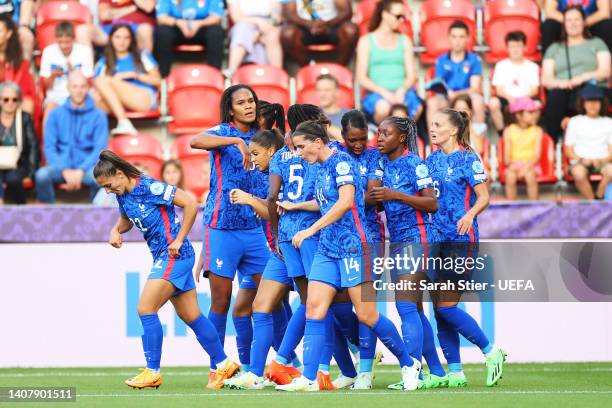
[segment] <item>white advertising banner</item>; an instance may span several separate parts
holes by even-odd
[[[119,251],[103,243],[87,244],[0,244],[0,329],[1,335],[0,367],[142,366],[144,362],[141,346],[141,328],[136,309],[140,293],[151,265],[151,257],[145,243],[127,243]],[[509,362],[612,361],[612,303],[568,303],[468,303],[464,306],[478,320],[489,337],[508,352]],[[208,366],[209,360],[186,325],[180,322],[169,303],[159,313],[165,332],[162,360],[163,366]],[[479,350],[462,338],[462,355],[464,362],[482,362],[483,358]],[[209,285],[205,279],[198,284],[200,306],[206,315],[210,306]],[[235,332],[229,317],[225,351],[236,360]],[[379,309],[386,314],[400,327],[394,303],[379,303]],[[386,352],[385,363],[396,363],[390,352]],[[297,297],[293,295],[292,304],[297,306]]]

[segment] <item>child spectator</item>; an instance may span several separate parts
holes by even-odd
[[[191,197],[195,200],[198,201],[193,193],[189,190],[185,190],[184,181],[184,175],[182,167],[178,160],[171,159],[164,162],[161,169],[162,175],[162,181],[169,185],[175,186],[181,189],[187,193]]]

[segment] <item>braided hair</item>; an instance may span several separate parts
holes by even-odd
[[[367,121],[365,115],[361,111],[355,110],[350,110],[343,115],[341,119],[341,127],[343,135],[347,133],[350,128],[361,129],[368,130]]]
[[[264,122],[263,127],[265,129],[271,129],[276,128],[280,130],[284,135],[285,131],[285,114],[284,109],[282,105],[278,103],[271,103],[260,99],[259,104],[259,113]]]
[[[290,106],[287,112],[287,119],[290,128],[292,132],[296,130],[299,124],[306,121],[319,120],[326,123],[323,124],[329,125],[331,123],[320,108],[318,106],[310,104],[295,104]]]
[[[406,135],[404,143],[408,150],[418,155],[418,151],[417,136],[418,133],[416,123],[412,119],[400,117],[393,116],[385,119],[384,122],[389,122],[401,132],[399,133]]]
[[[458,144],[464,149],[468,151],[474,152],[470,144],[470,117],[466,112],[460,111],[453,109],[447,108],[441,111],[447,118],[453,127],[457,129],[456,139]]]

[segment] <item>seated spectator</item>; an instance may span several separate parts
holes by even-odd
[[[405,6],[403,0],[384,0],[377,3],[376,9],[370,24],[370,33],[360,38],[357,49],[356,74],[357,80],[362,88],[368,92],[362,102],[362,108],[370,120],[379,123],[388,116],[392,105],[400,103],[407,106],[410,116],[416,122],[423,109],[422,102],[418,96],[414,87],[417,78],[412,43],[411,39],[398,31],[405,16]]]
[[[565,153],[569,160],[569,172],[575,180],[576,187],[583,197],[590,199],[603,197],[607,185],[612,178],[612,119],[607,116],[608,102],[601,88],[593,85],[587,85],[582,89],[577,104],[579,115],[570,119],[565,137]],[[589,180],[589,174],[602,173],[603,179],[599,184],[595,194],[594,193]]]
[[[43,51],[39,73],[46,91],[46,95],[44,103],[44,115],[45,119],[50,111],[63,104],[68,97],[68,89],[67,84],[68,74],[74,70],[80,70],[88,80],[93,77],[93,55],[91,47],[81,44],[75,44],[75,36],[74,27],[71,22],[61,22],[56,26],[55,33],[56,43],[48,46]]]
[[[91,14],[93,20],[91,24],[81,24],[75,27],[75,35],[77,43],[89,46],[104,47],[108,44],[108,35],[99,25],[100,20],[99,17],[99,0],[79,0],[79,3],[87,7]]]
[[[310,59],[308,49],[308,45],[331,44],[336,45],[335,56],[335,62],[345,66],[349,63],[358,39],[358,27],[351,22],[352,14],[352,5],[350,0],[283,0],[283,14],[286,24],[281,31],[281,40],[286,54],[300,66],[306,65]]]
[[[57,108],[50,113],[45,126],[44,152],[48,164],[36,171],[36,191],[40,202],[47,203],[55,203],[54,184],[65,183],[68,191],[80,190],[83,185],[90,187],[90,199],[94,198],[98,189],[93,174],[93,169],[98,159],[99,153],[107,147],[108,137],[108,124],[106,116],[101,110],[97,109],[92,98],[88,95],[89,87],[87,79],[80,71],[72,71],[68,78],[69,97],[63,105]]]
[[[504,116],[510,103],[517,98],[532,98],[537,96],[539,92],[540,80],[539,68],[537,64],[525,58],[524,53],[527,39],[525,34],[521,31],[507,33],[505,40],[508,53],[508,58],[498,62],[495,66],[492,84],[495,89],[496,95],[490,98],[489,105],[490,114],[497,131],[502,131],[504,127]]]
[[[181,189],[187,193],[190,197],[197,201],[198,201],[195,195],[190,191],[185,189],[184,184],[184,175],[182,167],[179,161],[174,159],[163,162],[161,170],[162,174],[162,181],[168,185],[175,186]]]
[[[466,112],[470,118],[473,116],[473,105],[470,96],[466,94],[462,94],[453,99],[451,103],[451,108],[460,111]],[[487,135],[477,132],[472,122],[470,122],[470,144],[475,151],[482,157],[484,154],[484,141]]]
[[[542,150],[543,129],[537,125],[538,112],[542,105],[528,97],[514,99],[510,105],[510,111],[515,121],[503,131],[505,173],[506,177],[506,195],[508,199],[513,200],[517,199],[517,182],[524,180],[527,187],[527,195],[530,200],[538,200],[539,194],[538,177],[542,171],[539,165]]]
[[[136,134],[137,131],[127,116],[126,111],[143,112],[156,109],[158,103],[157,90],[161,83],[161,79],[157,64],[151,55],[145,50],[139,50],[134,39],[134,34],[129,25],[119,24],[113,27],[110,34],[110,41],[103,57],[96,63],[95,70],[96,103],[104,112],[113,114],[118,120],[117,127],[112,130],[112,134]]]
[[[610,0],[544,0],[544,8],[546,19],[541,27],[542,39],[542,50],[546,51],[551,44],[562,40],[562,30],[564,19],[564,14],[567,9],[571,7],[580,7],[586,17],[586,25],[589,29],[590,33],[602,39],[606,44],[609,50],[612,50],[612,32],[611,5]]]
[[[102,28],[106,35],[110,35],[113,25],[121,23],[130,25],[136,36],[138,47],[151,53],[153,52],[153,39],[155,24],[155,0],[124,0],[120,1],[114,0],[99,0],[99,5],[98,12]]]
[[[278,0],[261,0],[256,2],[251,0],[228,0],[229,15],[233,23],[230,33],[231,40],[230,45],[227,76],[231,77],[236,70],[245,62],[257,64],[269,64],[282,69],[283,63],[283,56],[280,41],[281,6]]]
[[[11,82],[0,83],[0,152],[4,151],[0,156],[0,205],[4,203],[5,192],[4,185],[6,183],[8,195],[12,197],[16,204],[26,204],[26,192],[23,185],[24,179],[28,178],[33,179],[39,160],[39,153],[38,142],[34,130],[32,118],[28,113],[22,112],[20,108],[21,98],[21,90],[18,84]]]
[[[591,39],[586,28],[584,14],[580,7],[570,7],[565,12],[564,30],[566,41],[553,44],[549,47],[544,56],[542,67],[542,83],[548,90],[547,102],[544,114],[544,122],[546,130],[557,142],[562,136],[561,123],[564,117],[575,115],[575,101],[582,87],[588,83],[593,83],[603,88],[607,88],[607,82],[610,76],[610,68],[611,62],[610,53],[603,41],[596,37]]]
[[[446,92],[436,94],[427,100],[427,124],[429,125],[433,117],[439,110],[447,107],[450,101],[462,94],[467,94],[471,97],[474,113],[473,120],[474,126],[478,133],[484,134],[486,130],[484,104],[482,93],[482,66],[480,57],[473,53],[466,50],[469,33],[467,25],[461,21],[455,21],[450,25],[449,32],[450,51],[437,58],[435,65],[435,79],[443,82]]]
[[[23,55],[23,59],[30,61],[33,55],[34,43],[34,33],[31,27],[32,23],[32,19],[36,1],[34,0],[0,0],[0,16],[6,16],[14,21],[16,27],[18,27],[17,33]]]
[[[224,13],[223,0],[186,0],[179,2],[171,0],[160,0],[157,4],[157,25],[155,47],[155,55],[160,65],[160,72],[165,79],[168,75],[174,58],[175,47],[181,44],[194,44],[206,46],[206,63],[221,70],[223,57],[225,33],[221,26],[221,20]]]
[[[328,117],[331,122],[331,126],[328,128],[328,132],[332,139],[338,140],[342,140],[341,129],[341,122],[342,116],[350,110],[339,106],[337,101],[339,89],[339,82],[335,77],[329,74],[323,74],[316,78],[316,89],[319,102],[318,105],[322,109],[324,114]]]
[[[34,80],[29,70],[29,61],[23,58],[23,54],[19,40],[16,34],[18,29],[9,15],[0,15],[0,61],[4,61],[3,65],[3,69],[0,69],[0,82],[11,81],[17,83],[20,87],[22,92],[21,109],[25,112],[31,115],[34,113],[36,97],[36,89]]]

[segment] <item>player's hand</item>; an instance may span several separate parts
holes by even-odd
[[[176,258],[180,256],[180,247],[182,246],[183,242],[184,241],[178,240],[174,240],[168,247],[168,251],[170,256]]]
[[[390,201],[394,200],[393,191],[394,190],[387,188],[389,187],[384,187],[380,186],[382,187],[373,187],[370,192],[370,197],[374,199],[379,202]]]
[[[240,153],[242,157],[242,164],[245,170],[249,171],[252,167],[252,163],[250,160],[250,154],[248,150],[248,148],[245,141],[244,140],[240,138],[236,138],[236,146],[239,150]]]
[[[230,192],[230,202],[235,205],[250,205],[252,199],[252,195],[243,191],[244,190],[236,189],[232,189]]]
[[[196,283],[199,283],[201,273],[203,272],[204,261],[203,258],[203,254],[201,253],[198,259],[198,260],[194,273],[194,275]]]
[[[114,228],[110,231],[109,244],[115,248],[121,248],[122,244],[122,236],[119,232],[119,231]]]
[[[300,232],[296,233],[292,240],[292,243],[295,248],[300,248],[303,241],[313,236],[316,233],[311,228],[307,228],[307,229],[299,231]]]
[[[457,224],[457,231],[460,235],[464,235],[469,232],[469,231],[472,227],[474,218],[471,214],[467,213],[466,214],[466,215],[459,220]]]
[[[297,204],[290,201],[277,201],[276,203],[278,208],[279,208],[285,211],[294,211],[298,210],[298,206]],[[278,213],[281,215],[283,214]]]

